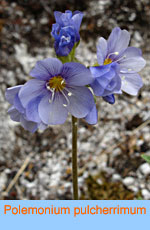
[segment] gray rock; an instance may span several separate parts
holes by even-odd
[[[4,189],[6,185],[7,181],[7,176],[3,171],[0,175],[0,191],[1,193]]]
[[[150,174],[150,165],[147,163],[145,163],[140,166],[140,171],[146,176]]]
[[[135,181],[136,180],[132,177],[127,177],[123,179],[123,184],[127,186],[133,185]]]
[[[145,199],[150,199],[150,192],[146,189],[142,189],[142,192],[141,190],[142,195],[144,198]]]
[[[114,182],[121,181],[121,176],[118,174],[113,174],[112,177],[112,181]]]

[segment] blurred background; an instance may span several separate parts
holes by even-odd
[[[11,121],[7,113],[9,105],[5,100],[4,95],[6,88],[25,83],[30,78],[29,73],[36,61],[44,58],[54,56],[53,43],[50,33],[52,25],[55,22],[53,12],[54,10],[63,11],[67,9],[73,10],[79,10],[84,12],[84,17],[80,33],[82,39],[77,52],[77,58],[87,65],[92,65],[96,60],[96,44],[98,37],[102,36],[107,38],[113,28],[119,26],[123,29],[127,29],[131,35],[131,45],[142,49],[144,57],[147,61],[147,65],[141,73],[144,85],[141,91],[137,97],[131,97],[126,94],[116,97],[116,104],[110,105],[98,98],[99,121],[97,125],[93,126],[88,125],[82,120],[79,121],[78,141],[78,155],[80,199],[112,199],[120,199],[124,200],[135,199],[150,199],[150,165],[141,158],[141,154],[145,154],[150,155],[150,125],[144,122],[150,118],[150,0],[144,0],[66,0],[62,1],[56,0],[19,0],[13,1],[7,0],[0,0],[0,199],[72,199],[71,154],[71,117],[69,117],[66,123],[61,126],[52,126],[43,132],[38,131],[34,135],[26,131],[17,123]],[[26,166],[25,170],[20,173],[20,177],[15,182],[12,188],[9,185],[18,171],[22,166]],[[4,193],[8,187],[8,193]]]

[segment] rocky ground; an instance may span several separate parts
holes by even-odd
[[[150,68],[150,33],[148,29],[150,25],[150,9],[149,0],[119,1],[102,0],[98,1],[76,1],[70,0],[62,2],[58,1],[8,1],[2,0],[0,7],[0,45],[1,49],[0,56],[0,163],[0,199],[72,199],[71,156],[71,129],[70,125],[71,117],[69,117],[66,123],[61,126],[52,126],[43,132],[38,131],[33,135],[23,129],[18,123],[11,121],[7,114],[7,110],[9,106],[4,97],[5,88],[23,83],[30,78],[28,74],[36,61],[47,57],[54,56],[54,52],[52,47],[53,42],[50,36],[51,27],[54,20],[52,10],[78,9],[84,11],[85,15],[81,29],[81,34],[82,40],[77,52],[77,58],[87,65],[93,64],[96,59],[96,42],[99,36],[107,37],[113,27],[120,26],[129,30],[131,34],[131,45],[142,48],[147,64],[145,68],[141,73],[144,82],[144,86],[137,97],[131,97],[125,94],[117,97],[115,105],[110,105],[99,99],[97,103],[99,114],[99,121],[97,125],[93,126],[87,125],[83,120],[79,120],[78,145],[79,185],[81,199],[150,199],[150,165],[141,158],[142,153],[150,155],[150,126],[143,123],[150,118],[150,84],[149,80]],[[28,156],[32,156],[25,170],[8,194],[3,193],[6,189]]]

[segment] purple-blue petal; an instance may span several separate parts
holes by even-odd
[[[24,129],[29,131],[33,133],[38,129],[38,124],[34,122],[30,121],[29,121],[22,115],[20,118],[21,125],[22,125]]]
[[[94,105],[92,109],[87,115],[84,119],[85,119],[87,123],[93,125],[97,123],[98,119],[98,113],[96,107],[96,105]]]
[[[8,111],[8,113],[10,116],[10,117],[13,121],[20,122],[20,118],[21,114],[18,112],[14,106],[11,106]]]
[[[97,79],[97,80],[101,86],[105,89],[108,87],[108,83],[109,85],[109,89],[110,87],[110,85],[113,80],[113,79],[116,75],[116,73],[114,68],[111,68],[109,72],[108,72],[103,75],[102,75],[98,78]],[[110,90],[112,90],[111,88]]]
[[[112,95],[110,95],[103,97],[104,101],[108,102],[110,104],[114,104],[115,102],[115,97],[112,93]]]
[[[66,27],[62,27],[60,30],[59,36],[58,37],[55,41],[54,45],[56,54],[59,56],[68,56],[68,55],[71,51],[75,44],[76,40],[76,32],[74,27],[72,26],[68,26]]]
[[[27,130],[33,133],[37,130],[38,126],[38,124],[34,122],[30,121],[27,120],[25,116],[26,115],[24,115],[21,113],[15,108],[14,107],[13,105],[8,111],[8,113],[10,116],[10,117],[13,121],[20,122],[21,122],[21,124],[25,130]]]
[[[119,93],[121,88],[121,80],[119,76],[119,71],[120,69],[118,64],[116,63],[112,63],[110,64],[105,66],[93,67],[90,68],[91,71],[96,80],[91,84],[91,86],[93,90],[95,95],[98,96],[105,96],[113,94],[115,91],[115,93]]]
[[[70,21],[72,17],[72,12],[70,10],[66,10],[65,13],[62,13],[61,17],[60,17],[63,24],[61,25],[66,26],[70,25]]]
[[[45,124],[49,125],[53,125],[62,124],[66,121],[68,113],[67,109],[62,105],[66,102],[65,101],[64,96],[62,95],[58,92],[59,93],[55,93],[55,96],[52,102],[49,101],[51,98],[49,94],[48,94],[44,97],[41,100],[38,108],[39,112],[39,115],[41,119]]]
[[[146,64],[146,62],[142,56],[142,53],[140,49],[133,47],[128,47],[125,51],[122,56],[125,58],[123,58],[118,62],[120,65],[121,72],[139,72]]]
[[[113,29],[108,39],[108,54],[116,52],[120,53],[121,52],[127,48],[129,44],[130,39],[130,35],[128,31],[124,30],[122,30],[118,27],[117,27]]]
[[[60,74],[62,69],[62,65],[61,61],[56,58],[48,58],[41,61],[38,61],[35,66],[30,73],[31,76],[36,78],[40,80],[46,81],[50,79],[52,76],[56,76]]]
[[[21,89],[22,85],[18,85],[18,86],[11,87],[6,89],[5,96],[7,101],[11,104],[13,104],[14,98],[19,91]]]
[[[39,123],[40,121],[41,123],[41,120],[39,116],[38,107],[41,100],[43,96],[41,95],[39,96],[34,98],[27,104],[26,109],[26,116],[28,120]]]
[[[104,62],[106,58],[108,53],[107,46],[107,42],[102,36],[100,39],[99,37],[97,48],[97,60],[99,64],[99,65],[103,65]]]
[[[46,87],[46,83],[43,81],[35,79],[31,79],[33,80],[30,80],[23,86],[19,92],[19,98],[24,108],[25,108],[30,101],[34,98],[40,96],[42,94],[44,95],[47,91]]]
[[[41,122],[39,123],[38,124],[38,128],[43,131],[48,127],[47,125],[42,122]]]
[[[122,82],[121,89],[125,92],[131,95],[137,95],[138,93],[138,92],[143,85],[142,79],[141,78],[139,74],[135,73],[123,73],[125,74],[120,74],[120,76],[122,80]]]
[[[66,10],[65,13],[62,13],[58,11],[55,11],[54,14],[56,22],[57,23],[62,27],[70,25],[70,23],[72,16],[72,12],[68,10]]]
[[[93,90],[94,94],[97,96],[102,96],[104,93],[104,89],[101,85],[101,83],[100,85],[97,79],[95,79],[95,81],[90,85]]]
[[[69,62],[71,63],[65,63],[63,66],[62,75],[63,77],[66,81],[67,85],[72,86],[84,86],[89,84],[93,82],[94,80],[94,79],[89,69],[88,69],[83,65],[79,63]]]
[[[63,23],[61,19],[62,13],[58,11],[55,11],[54,14],[56,22],[57,23],[61,26],[63,26]]]
[[[21,103],[19,98],[18,93],[17,93],[14,99],[14,106],[20,113],[24,113],[25,111],[25,110]]]
[[[77,31],[79,31],[81,24],[83,16],[83,15],[84,14],[79,11],[75,11],[73,14],[72,19],[75,27]]]
[[[94,78],[98,78],[102,76],[110,71],[111,67],[112,64],[107,65],[99,66],[90,67],[90,70]]]
[[[52,25],[52,30],[51,34],[57,42],[58,38],[59,40],[59,33],[60,27],[58,23],[56,23]]]
[[[115,78],[110,84],[110,85],[108,85],[107,89],[104,90],[103,96],[107,96],[115,93],[116,94],[121,94],[122,93],[121,90],[121,79],[119,75],[117,73],[115,77]],[[111,87],[111,83],[112,85],[113,83],[113,87]]]
[[[86,116],[92,109],[94,105],[94,100],[93,96],[91,92],[87,87],[81,86],[74,86],[67,89],[73,94],[69,97],[68,96],[69,103],[67,107],[66,107],[70,113],[74,116],[78,118],[82,118]]]

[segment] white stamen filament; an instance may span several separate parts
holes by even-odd
[[[72,96],[73,95],[67,88],[63,89],[66,90],[68,92],[68,96]]]
[[[116,52],[108,54],[107,58],[105,59],[107,59],[112,55],[119,55],[119,52]]]
[[[126,58],[126,55],[125,55],[121,57],[117,60],[113,62],[116,62],[120,61]]]
[[[69,99],[68,98],[63,91],[64,90],[59,91],[62,93],[65,98],[67,102],[67,104],[63,104],[64,107],[68,106],[70,103]]]
[[[61,82],[61,84],[62,86],[65,81],[64,78]]]
[[[46,88],[51,91],[51,89],[48,82],[47,84],[46,82]]]
[[[49,99],[49,103],[52,103],[55,95],[55,89],[53,90],[50,89],[50,90],[52,93],[51,99]]]

